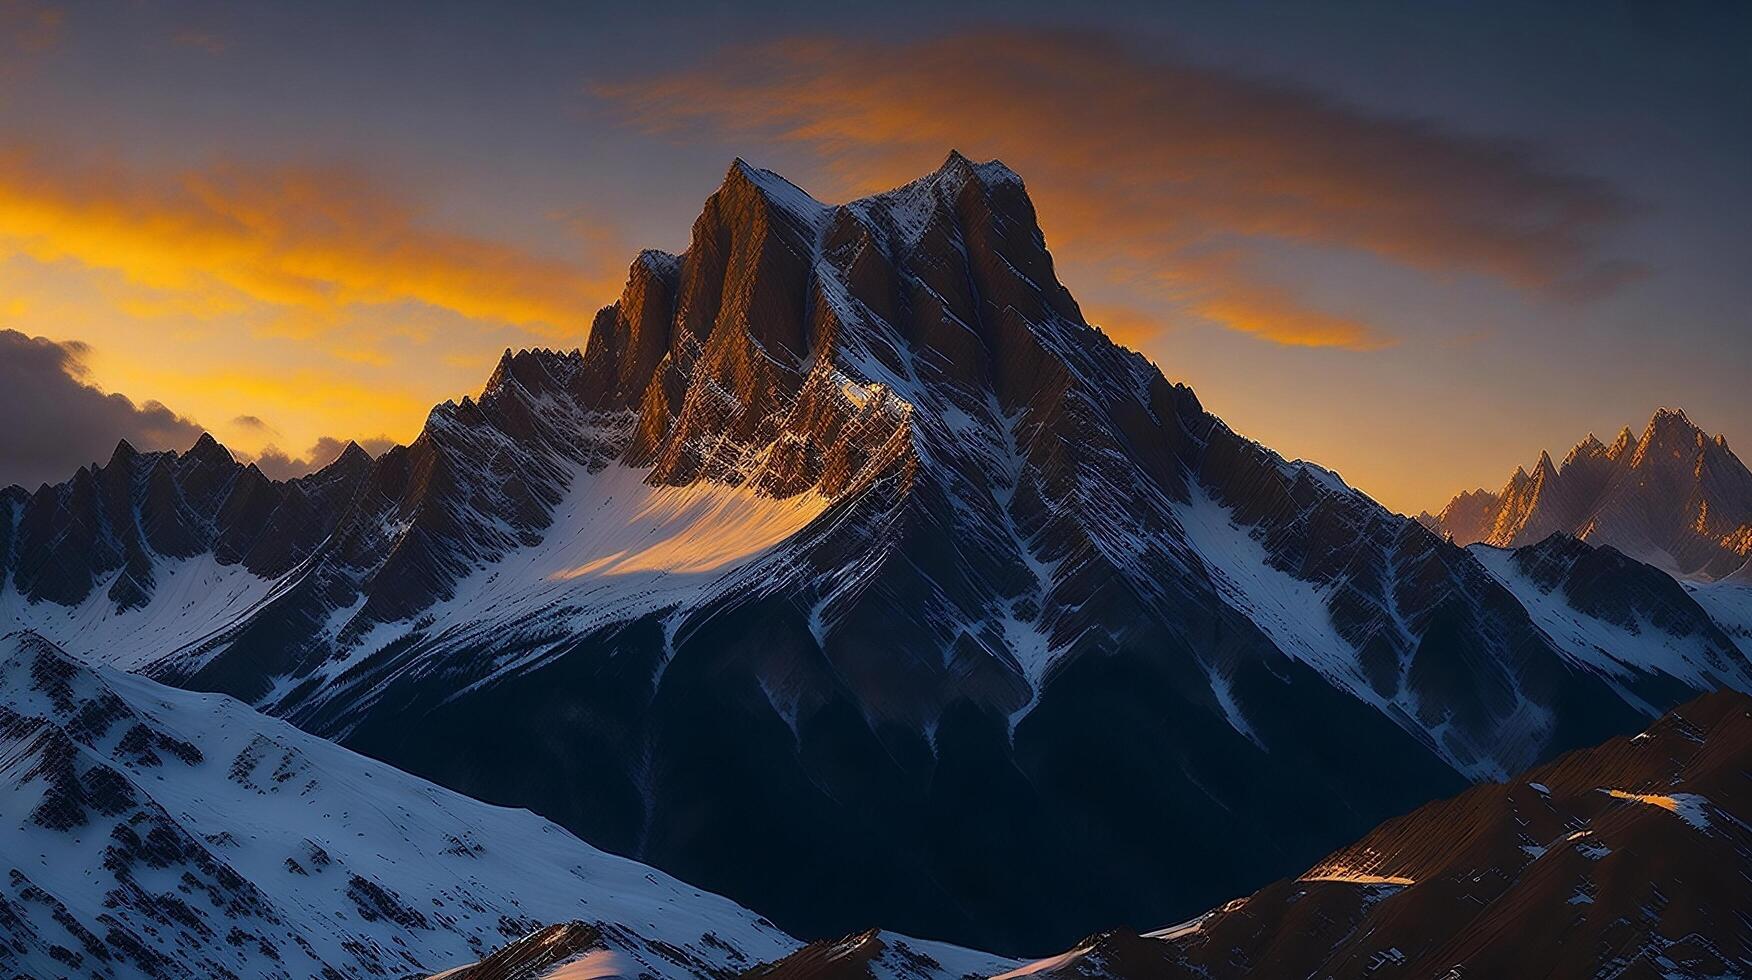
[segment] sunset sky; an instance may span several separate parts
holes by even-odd
[[[1414,513],[1596,432],[1605,438],[1671,404],[1739,448],[1752,440],[1752,5],[1652,4],[1549,5],[1491,18],[1466,3],[1095,5],[1004,3],[958,9],[894,1],[826,15],[816,4],[426,5],[0,2],[0,406],[12,431],[0,435],[1,482],[61,479],[126,435],[142,448],[185,448],[201,428],[281,474],[358,438],[372,447],[413,438],[432,403],[477,391],[505,346],[581,347],[594,309],[613,300],[639,247],[684,248],[692,220],[734,156],[782,173],[828,203],[897,184],[935,168],[952,146],[977,159],[1001,158],[1026,179],[1063,278],[1092,322],[1146,354],[1232,426],[1286,454],[1321,461],[1390,507]]]

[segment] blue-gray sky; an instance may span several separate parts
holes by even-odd
[[[1287,454],[1319,460],[1396,509],[1437,508],[1454,490],[1502,480],[1515,465],[1676,404],[1735,444],[1752,437],[1752,269],[1752,7],[1741,4],[1230,3],[1106,5],[885,3],[825,10],[818,4],[233,4],[0,2],[0,326],[67,345],[70,383],[155,403],[248,453],[304,454],[326,436],[412,438],[430,403],[476,389],[505,345],[580,346],[593,309],[612,300],[637,247],[683,248],[692,219],[734,155],[779,171],[828,202],[897,183],[933,168],[950,149],[1007,162],[1027,179],[1064,278],[1092,320],[1146,353],[1234,426]],[[69,438],[69,457],[108,455]]]

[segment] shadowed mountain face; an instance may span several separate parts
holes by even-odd
[[[1725,691],[1698,699],[1658,721],[1643,734],[1572,753],[1506,783],[1482,785],[1389,822],[1292,880],[1281,881],[1178,927],[1147,935],[1111,933],[1093,937],[1068,954],[1022,969],[1036,978],[1221,978],[1249,976],[1394,977],[1717,977],[1742,975],[1752,963],[1752,931],[1747,922],[1746,879],[1752,867],[1752,832],[1744,818],[1752,809],[1752,697]]]
[[[1481,542],[1501,548],[1533,544],[1558,531],[1598,545],[1611,545],[1626,554],[1679,575],[1713,579],[1752,575],[1752,473],[1729,449],[1724,437],[1707,435],[1678,410],[1661,409],[1652,418],[1639,439],[1627,426],[1609,447],[1591,435],[1572,450],[1560,466],[1543,453],[1531,472],[1519,468],[1499,493],[1481,490],[1459,494],[1438,516],[1420,515],[1420,521],[1461,544]]]
[[[232,693],[297,724],[476,797],[531,808],[593,841],[734,897],[803,936],[838,935],[873,924],[1005,952],[1041,952],[1118,922],[1143,927],[1242,893],[1425,800],[1627,730],[1698,690],[1747,683],[1740,642],[1684,594],[1606,662],[1532,615],[1569,609],[1569,590],[1512,578],[1307,463],[1286,461],[1205,414],[1193,394],[1086,323],[1057,278],[1020,177],[954,154],[939,171],[885,194],[833,208],[738,160],[703,210],[684,255],[641,254],[619,301],[596,316],[584,352],[508,352],[478,398],[437,406],[419,438],[372,463],[310,554],[211,625],[136,653],[143,670],[183,686]],[[1577,621],[1619,623],[1621,594],[1603,588]],[[50,627],[65,596],[17,606]],[[116,619],[158,614],[163,596]]]

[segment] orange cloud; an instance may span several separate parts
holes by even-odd
[[[1361,321],[1308,308],[1286,293],[1255,283],[1239,289],[1216,290],[1191,306],[1192,312],[1235,330],[1256,335],[1277,343],[1291,346],[1336,347],[1360,351],[1376,350],[1391,346],[1395,342]]]
[[[1338,348],[1366,352],[1393,347],[1398,339],[1355,317],[1316,309],[1262,275],[1247,261],[1245,250],[1231,246],[1216,250],[1201,250],[1175,257],[1170,263],[1172,274],[1160,274],[1145,281],[1145,288],[1173,301],[1194,317],[1285,346]]]
[[[1147,283],[1217,245],[1286,241],[1352,249],[1416,270],[1482,274],[1520,289],[1579,296],[1609,287],[1632,270],[1599,257],[1597,239],[1626,209],[1609,186],[1551,166],[1524,147],[1452,133],[1425,122],[1374,115],[1304,90],[1156,55],[1092,34],[985,32],[918,42],[802,40],[742,49],[700,68],[593,89],[610,108],[653,132],[692,133],[702,128],[798,143],[816,152],[845,195],[887,187],[931,167],[951,145],[979,158],[1000,157],[1028,178],[1049,236],[1067,254],[1116,283]],[[1285,287],[1234,274],[1200,292],[1197,276],[1180,276],[1172,300],[1181,309],[1278,342],[1373,349],[1387,340],[1369,324],[1307,307]]]
[[[1127,304],[1082,304],[1082,310],[1088,322],[1099,327],[1111,340],[1128,347],[1139,348],[1156,337],[1164,331],[1165,325],[1160,318],[1141,308]]]
[[[614,297],[620,285],[618,260],[613,275],[502,244],[428,227],[412,204],[359,175],[333,170],[221,167],[203,171],[142,175],[111,168],[79,170],[17,152],[0,155],[0,256],[23,255],[39,261],[73,260],[94,268],[114,270],[131,282],[164,292],[163,302],[197,316],[200,309],[231,316],[246,302],[293,310],[313,333],[350,306],[414,302],[452,311],[465,317],[555,333],[576,333],[598,306]]]

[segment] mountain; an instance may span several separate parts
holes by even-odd
[[[177,648],[228,622],[266,596],[273,581],[291,572],[327,538],[373,466],[371,456],[351,442],[336,460],[309,476],[282,482],[271,480],[252,464],[241,464],[205,433],[188,452],[139,453],[122,440],[106,464],[82,468],[68,481],[29,492],[17,485],[0,490],[0,632],[29,628],[66,640],[71,637],[125,666],[135,665],[130,656]]]
[[[1738,599],[1590,585],[1581,620],[1620,629],[1605,652],[1554,635],[1544,607],[1568,608],[1573,582],[1539,579],[1520,595],[1484,559],[1381,507],[1318,465],[1285,459],[1232,431],[1146,359],[1109,341],[1058,282],[1023,181],[1007,167],[952,155],[939,170],[896,190],[833,207],[774,175],[737,160],[701,212],[684,255],[639,254],[619,300],[595,316],[584,351],[508,351],[478,396],[436,406],[418,438],[373,460],[344,501],[321,513],[329,532],[294,564],[257,576],[249,596],[193,628],[136,635],[121,654],[70,627],[65,611],[99,603],[118,629],[177,616],[188,600],[162,586],[124,610],[98,575],[83,594],[27,595],[9,580],[10,609],[88,658],[117,660],[176,686],[228,693],[306,729],[473,797],[536,811],[589,841],[736,899],[807,939],[881,926],[1015,955],[1059,948],[1096,928],[1159,922],[1259,886],[1422,802],[1626,731],[1701,690],[1749,685]],[[147,550],[154,573],[174,560]]]
[[[1723,436],[1709,436],[1679,410],[1661,409],[1654,414],[1639,439],[1627,426],[1608,447],[1591,434],[1572,449],[1559,467],[1543,452],[1531,473],[1520,468],[1496,494],[1481,489],[1457,495],[1438,515],[1419,515],[1425,524],[1461,544],[1481,542],[1504,548],[1532,544],[1559,530],[1594,544],[1609,545],[1628,555],[1681,576],[1718,579],[1741,573],[1752,578],[1752,472],[1733,454]]]
[[[183,692],[110,669],[86,667],[35,633],[0,637],[0,866],[0,973],[47,978],[172,977],[290,978],[422,975],[478,957],[542,923],[583,918],[602,948],[654,977],[730,976],[798,945],[756,914],[629,861],[602,853],[534,814],[488,806],[431,785],[220,697]]]
[[[1752,643],[1743,622],[1752,594],[1732,582],[1682,585],[1660,569],[1632,560],[1612,547],[1595,547],[1558,531],[1541,541],[1509,551],[1476,544],[1468,549],[1504,587],[1514,594],[1543,633],[1574,662],[1587,664],[1625,699],[1655,713],[1658,706],[1686,698],[1688,691],[1709,691],[1723,686],[1752,691],[1752,672],[1746,659]]]
[[[1481,977],[1485,976],[1718,978],[1752,973],[1752,928],[1745,885],[1752,874],[1752,781],[1752,697],[1721,691],[1689,703],[1640,734],[1569,754],[1505,783],[1482,785],[1390,821],[1296,877],[1276,883],[1179,926],[1144,935],[1119,932],[1094,936],[1066,954],[1023,967],[1015,973],[1040,980],[1271,976],[1370,977]],[[794,973],[801,980],[826,979],[830,974]],[[807,949],[789,958],[803,963]]]

